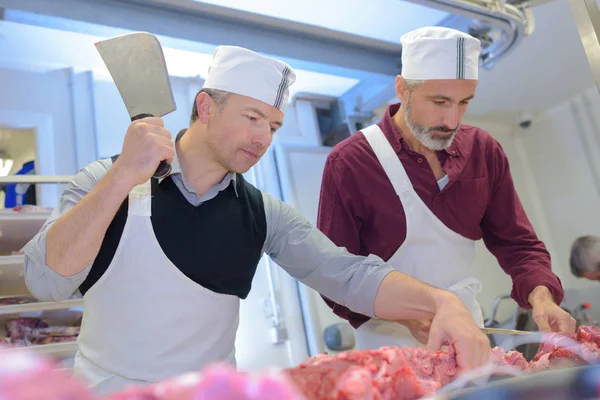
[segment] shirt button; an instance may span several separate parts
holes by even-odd
[[[439,197],[435,197],[434,201],[437,203],[440,202],[440,197],[438,196]]]
[[[418,163],[422,163],[423,161],[423,159],[422,158],[418,158],[417,161]]]

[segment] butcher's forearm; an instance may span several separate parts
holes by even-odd
[[[385,277],[380,286],[375,301],[374,312],[376,317],[381,319],[388,320],[432,319],[439,308],[448,301],[452,300],[455,296],[450,293],[426,284],[407,275],[397,272],[391,272]]]
[[[48,266],[62,276],[71,276],[84,270],[95,258],[100,248],[107,229],[119,208],[133,186],[117,169],[113,168],[106,175],[80,202],[67,213],[56,221],[49,229],[46,244],[46,262]]]

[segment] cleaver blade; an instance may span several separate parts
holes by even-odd
[[[150,116],[161,117],[177,109],[162,48],[157,38],[152,34],[145,32],[135,32],[118,36],[97,42],[95,46],[106,66],[121,96],[132,121]],[[170,165],[162,161],[154,177],[165,177],[170,171]]]

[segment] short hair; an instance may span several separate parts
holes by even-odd
[[[209,95],[217,105],[218,110],[221,110],[225,104],[228,98],[231,93],[226,91],[216,89],[202,88],[196,95],[194,99],[190,121],[191,124],[196,121],[198,117],[198,112],[196,102],[197,98],[201,93],[205,93]]]
[[[405,79],[409,93],[411,93],[419,86],[425,82],[422,80],[417,80]]]
[[[569,261],[572,274],[578,277],[582,277],[584,272],[598,272],[600,269],[600,245],[600,237],[591,235],[586,235],[578,238],[574,241],[571,247],[570,259]]]

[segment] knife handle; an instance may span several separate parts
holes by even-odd
[[[153,177],[154,178],[160,179],[165,177],[168,176],[171,171],[171,165],[165,161],[161,161],[154,174]],[[150,117],[155,117],[151,114],[143,113],[131,117],[131,121],[133,122],[140,119]]]

